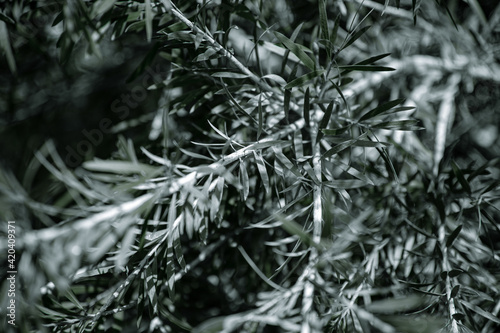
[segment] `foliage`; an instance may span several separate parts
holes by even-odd
[[[3,136],[10,140],[24,133],[11,128],[46,115],[48,108],[71,114],[73,105],[86,111],[67,126],[92,117],[77,141],[66,145],[65,136],[33,144],[34,159],[7,162],[0,175],[2,220],[16,220],[18,331],[215,332],[489,332],[499,329],[499,183],[498,102],[498,98],[500,4],[486,8],[471,0],[466,8],[461,2],[423,1],[283,1],[125,1],[83,1],[13,2],[1,13],[0,34],[4,55],[1,99]],[[21,55],[37,53],[41,63]],[[116,140],[116,150],[103,143]],[[2,296],[8,286],[2,278]],[[46,136],[34,133],[38,141]]]

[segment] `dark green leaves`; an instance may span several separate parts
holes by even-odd
[[[358,122],[363,122],[371,119],[383,114],[391,114],[402,111],[406,111],[414,109],[414,107],[395,107],[404,102],[404,99],[397,99],[381,105],[367,112],[361,116]],[[372,123],[369,127],[374,128],[393,130],[398,130],[411,131],[420,130],[424,128],[420,126],[418,120],[396,120],[394,121],[388,121],[376,123]]]
[[[322,158],[325,159],[330,157],[348,148],[353,146],[364,147],[380,148],[384,147],[388,145],[387,143],[375,142],[362,139],[358,138],[359,139],[355,139],[347,140],[343,142],[338,144],[327,151],[323,154]]]
[[[330,120],[335,105],[336,110],[337,108],[338,110],[338,104],[336,101],[332,101],[328,106],[324,115],[319,125],[319,130],[326,128]],[[317,134],[316,142],[319,142],[322,138],[325,132],[319,131]]]
[[[303,47],[293,42],[285,36],[278,32],[273,33],[283,45],[299,58],[303,65],[304,65],[309,68],[309,69],[314,70],[315,66],[314,62],[305,52]]]
[[[471,194],[471,188],[468,181],[466,180],[462,171],[457,165],[454,161],[451,161],[451,165],[454,173],[462,187],[468,194]]]
[[[341,65],[337,67],[340,69],[354,71],[370,71],[368,72],[377,71],[394,71],[395,69],[390,67],[373,65]]]
[[[309,86],[306,90],[305,94],[304,99],[303,113],[306,126],[310,126],[310,110],[309,91]]]
[[[291,90],[285,87],[284,96],[284,108],[285,118],[288,123],[289,121],[289,114],[290,106]]]
[[[222,78],[241,79],[249,78],[248,77],[248,75],[235,72],[217,72],[212,74],[213,77]]]
[[[284,89],[290,89],[294,87],[302,86],[303,85],[309,81],[319,76],[325,72],[324,70],[316,70],[318,71],[313,71],[293,80],[286,85]]]
[[[402,103],[406,100],[404,99],[397,99],[381,105],[369,111],[362,116],[359,120],[360,122],[377,116],[378,115],[388,111],[389,110]],[[408,108],[411,109],[413,108]]]
[[[265,189],[269,194],[270,190],[270,183],[269,178],[265,164],[264,160],[261,155],[260,152],[253,151],[256,163],[263,185]]]
[[[325,42],[328,58],[329,60],[331,57],[331,51],[333,47],[333,45],[331,45],[328,27],[328,19],[326,9],[326,1],[324,0],[319,0],[318,3],[319,15],[320,21],[321,37],[324,42]]]
[[[302,226],[296,222],[281,214],[277,214],[276,216],[278,220],[282,223],[282,228],[286,231],[292,235],[298,236],[302,242],[310,246],[313,246],[321,250],[321,245],[315,242],[310,234],[304,230]]]
[[[351,128],[351,125],[350,125],[339,128],[333,129],[321,129],[321,130],[325,135],[330,136],[335,136],[343,134]]]
[[[464,300],[461,300],[460,303],[469,309],[473,311],[483,317],[488,319],[489,320],[498,324],[500,324],[500,319],[491,313],[484,310],[480,307]]]
[[[134,173],[143,174],[151,174],[157,169],[147,164],[128,162],[130,161],[123,161],[101,160],[95,160],[93,161],[84,162],[83,166],[87,169],[92,171],[112,173],[127,174],[136,174]]]
[[[340,49],[341,51],[349,46],[362,36],[371,26],[367,26],[362,28],[355,33],[351,35],[350,36],[349,38],[343,45]]]
[[[371,127],[376,128],[392,130],[413,131],[425,129],[423,127],[418,125],[420,121],[414,120],[401,120],[399,121],[390,121],[373,124]]]
[[[321,35],[322,39],[326,40],[330,40],[328,26],[328,21],[326,9],[326,1],[324,0],[320,0],[318,1],[319,13],[320,23]]]
[[[446,247],[451,247],[453,243],[460,233],[462,229],[463,225],[459,225],[456,229],[455,228],[448,238],[446,242]]]

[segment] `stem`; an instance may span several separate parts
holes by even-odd
[[[452,333],[457,333],[459,332],[457,320],[453,317],[455,313],[457,313],[451,294],[452,289],[451,282],[451,278],[447,274],[445,284],[449,313],[451,324],[452,329],[451,330]],[[445,224],[442,224],[439,229],[439,239],[442,249],[443,256],[442,267],[442,271],[450,271],[450,265],[448,259],[448,249],[445,243],[446,242],[445,237]]]
[[[313,168],[316,178],[320,180],[320,184],[315,184],[313,190],[313,236],[312,238],[315,243],[320,243],[322,231],[322,183],[321,185],[322,171],[320,147],[320,142],[316,142],[317,134],[319,130],[319,119],[313,120],[314,124],[311,128],[311,138],[313,153]],[[313,281],[315,280],[317,272],[315,264],[318,257],[318,250],[314,247],[310,249],[309,266],[303,294],[302,313],[303,318],[305,319],[302,325],[301,333],[306,333],[311,332],[311,316],[314,312],[313,306],[314,290],[315,287]]]
[[[207,33],[203,31],[199,28],[192,22],[188,19],[185,16],[170,0],[162,0],[162,2],[166,8],[172,12],[174,16],[175,16],[190,28],[196,34],[202,34],[204,39],[211,45],[216,49],[216,51],[222,54],[245,75],[249,75],[247,76],[262,89],[265,91],[269,91],[277,94],[277,91],[274,89],[264,81],[261,80],[257,75],[252,72],[245,66],[232,54],[220,44],[211,36]]]

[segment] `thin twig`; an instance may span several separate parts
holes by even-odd
[[[451,284],[451,278],[447,273],[445,284],[447,301],[448,305],[449,316],[451,321],[451,333],[458,333],[459,331],[458,327],[458,323],[454,316],[457,313],[453,299],[451,296],[452,287]],[[445,233],[445,222],[439,227],[439,241],[441,245],[442,249],[443,256],[442,265],[442,271],[450,271],[450,266],[448,258],[448,247],[446,246]]]
[[[314,281],[318,273],[315,264],[318,258],[318,251],[316,247],[311,247],[310,252],[308,270],[303,293],[303,299],[301,312],[304,319],[301,330],[301,333],[308,333],[312,330],[310,321],[312,315],[314,315],[313,302],[315,288]],[[313,234],[312,241],[319,244],[321,240],[322,228],[322,186],[321,181],[317,184],[314,184],[313,189]],[[320,180],[322,179],[322,168],[320,146],[320,142],[316,142],[316,138],[319,130],[319,119],[313,119],[312,121],[314,126],[311,126],[311,142],[313,142],[313,161],[312,159],[314,175]],[[317,112],[315,118],[319,118]]]

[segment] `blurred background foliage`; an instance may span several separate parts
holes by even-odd
[[[500,247],[499,211],[500,7],[497,1],[301,0],[256,1],[218,0],[152,1],[15,0],[1,2],[0,23],[0,150],[0,217],[17,222],[18,316],[19,331],[202,332],[236,331],[253,332],[491,332],[499,329]],[[323,224],[321,245],[313,238],[313,191],[322,192]],[[399,99],[405,110],[381,113],[363,123],[367,111]],[[323,154],[320,177],[314,171],[315,148]],[[313,122],[330,111],[333,118],[317,130]],[[7,286],[2,274],[2,317]],[[306,292],[312,283],[315,288],[310,306]],[[251,72],[242,72],[231,56]],[[293,80],[312,72],[308,81]]]

